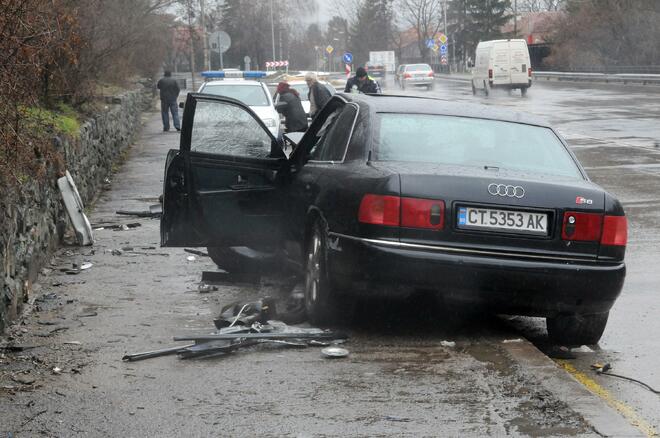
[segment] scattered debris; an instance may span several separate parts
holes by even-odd
[[[140,353],[125,355],[121,360],[128,361],[136,361],[150,358],[177,354],[181,359],[198,358],[209,358],[228,354],[238,349],[263,344],[270,344],[298,348],[307,348],[311,341],[341,339],[348,338],[345,334],[328,331],[316,328],[307,328],[291,327],[281,322],[270,320],[268,326],[257,322],[249,326],[232,326],[223,328],[211,335],[198,335],[179,337],[175,337],[174,341],[194,341],[193,344]]]
[[[512,343],[521,343],[524,341],[520,338],[516,338],[514,339],[506,339],[501,342],[505,344]]]
[[[203,283],[200,283],[198,287],[199,292],[202,293],[208,293],[212,291],[217,291],[219,287]]]
[[[660,390],[657,390],[649,385],[637,379],[609,372],[612,368],[611,363],[599,364],[601,363],[596,363],[591,365],[591,367],[597,374],[609,376],[618,378],[639,384],[650,391],[655,394],[660,395]]]
[[[25,385],[31,385],[36,382],[36,379],[30,375],[22,374],[18,375],[16,375],[12,376],[12,380],[17,383],[19,383]]]
[[[412,421],[410,418],[394,416],[389,415],[383,418],[388,421],[399,422],[408,422]]]
[[[58,179],[57,183],[63,198],[65,207],[75,230],[76,237],[80,246],[88,246],[94,243],[92,228],[90,223],[84,212],[84,205],[78,192],[74,182],[68,170],[67,169],[64,176]]]
[[[118,256],[122,255],[123,253],[123,251],[119,249],[112,249],[111,251],[111,255]]]
[[[329,347],[323,348],[321,351],[322,355],[327,358],[344,358],[348,356],[350,352],[346,349],[338,347],[331,346]]]
[[[444,340],[440,342],[440,345],[444,347],[454,348],[456,345],[457,344],[453,341],[448,341]]]
[[[208,253],[202,251],[191,249],[185,248],[184,251],[188,253],[204,257],[210,257]]]
[[[187,261],[192,262],[196,260],[196,257],[191,255],[192,256],[188,256],[187,259],[186,257]]]
[[[85,317],[93,317],[98,316],[98,313],[94,311],[93,312],[89,312],[77,314],[76,317],[80,318]]]
[[[585,345],[581,345],[583,346],[571,348],[571,350],[569,351],[576,353],[592,353],[595,351],[589,347]]]
[[[81,345],[81,342],[77,341],[66,341],[62,343],[65,345]]]
[[[556,359],[574,359],[577,357],[570,350],[570,349],[564,346],[552,346],[546,354],[551,358]]]
[[[62,369],[58,367],[54,367],[52,370],[52,373],[56,375],[60,375],[62,373]]]
[[[123,215],[140,217],[157,218],[162,216],[162,207],[160,204],[150,205],[149,210],[137,211],[120,210],[116,211],[116,215]]]

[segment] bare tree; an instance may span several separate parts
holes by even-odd
[[[430,49],[426,45],[426,41],[430,38],[434,38],[437,33],[443,28],[443,0],[399,0],[398,4],[403,17],[417,32],[417,43],[423,61],[427,61]]]

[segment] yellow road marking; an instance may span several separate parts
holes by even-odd
[[[618,400],[608,391],[588,376],[577,369],[565,360],[556,360],[557,364],[570,374],[590,391],[598,396],[602,399],[610,406],[623,415],[629,422],[640,430],[644,434],[648,437],[655,437],[659,436],[654,427],[637,414],[635,410],[623,402]]]

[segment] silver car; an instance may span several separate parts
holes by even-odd
[[[402,89],[404,89],[409,86],[425,86],[429,89],[434,89],[434,73],[431,67],[427,64],[406,64],[401,70],[399,79],[399,83]]]

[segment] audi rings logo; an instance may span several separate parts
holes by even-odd
[[[525,194],[525,190],[521,186],[517,186],[491,183],[488,187],[488,191],[491,195],[496,196],[508,197],[523,198]]]

